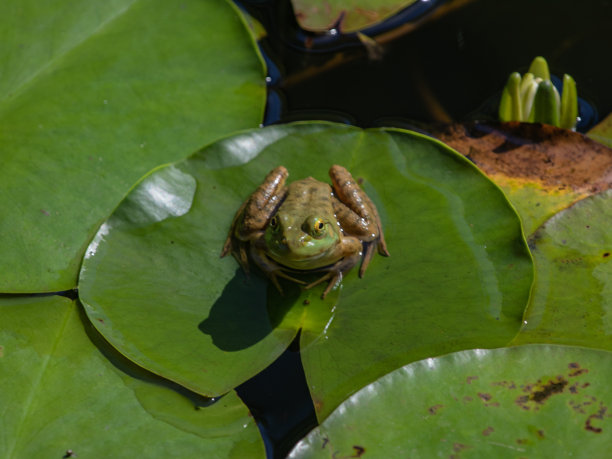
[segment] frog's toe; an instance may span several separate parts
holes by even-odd
[[[272,282],[275,286],[281,295],[281,296],[285,294],[284,293],[283,290],[278,281],[277,276],[273,273],[271,273],[269,277]]]
[[[309,289],[325,281],[329,280],[328,284],[321,296],[321,299],[325,299],[326,295],[339,283],[341,282],[342,278],[342,271],[328,271],[325,275],[313,282],[307,285],[304,289]]]
[[[296,283],[303,285],[307,283],[303,281],[290,276],[284,272],[279,270],[274,273],[275,275],[283,278]]]

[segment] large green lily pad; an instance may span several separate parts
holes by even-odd
[[[11,293],[58,291],[74,288],[84,250],[98,228],[139,178],[155,166],[182,159],[211,141],[236,130],[259,125],[266,97],[261,59],[232,2],[223,0],[167,2],[162,0],[69,1],[7,0],[0,2],[0,63],[0,150],[3,156],[0,171],[0,271],[0,292]]]
[[[414,458],[448,457],[475,458],[560,457],[606,457],[609,452],[609,442],[612,419],[609,413],[612,405],[612,390],[609,382],[612,377],[612,353],[578,348],[535,345],[504,349],[464,351],[437,358],[416,362],[392,372],[354,394],[294,448],[289,458],[363,457]]]
[[[379,23],[415,2],[416,0],[310,0],[292,0],[294,10],[296,18],[301,27],[307,30],[318,32],[328,31],[335,26],[343,33],[350,33]]]
[[[214,144],[185,161],[156,171],[137,186],[98,233],[87,252],[80,275],[79,292],[92,323],[116,348],[143,367],[205,395],[219,395],[262,370],[284,350],[301,327],[302,356],[308,381],[320,416],[324,416],[352,392],[404,363],[465,348],[503,346],[518,330],[532,280],[532,264],[517,217],[499,189],[465,159],[434,139],[405,131],[379,129],[365,130],[337,124],[299,123],[249,131]],[[282,297],[257,271],[247,280],[233,258],[218,258],[234,213],[272,168],[282,164],[290,171],[289,181],[310,176],[328,182],[327,169],[335,163],[348,167],[379,208],[391,258],[375,257],[362,280],[353,271],[345,277],[340,288],[321,301],[322,286],[303,292],[294,284],[284,283],[286,294]]]
[[[166,383],[94,346],[85,331],[80,310],[72,301],[61,297],[2,297],[0,301],[0,383],[3,389],[0,393],[3,426],[0,430],[0,454],[3,458],[66,457],[200,457],[225,458],[264,457],[263,443],[257,428],[247,409],[233,391],[214,403],[193,396],[187,397],[165,387]],[[97,333],[91,329],[90,336],[96,339]]]
[[[612,217],[612,189],[580,201],[551,219],[532,236],[531,246],[537,271],[532,297],[525,315],[525,323],[516,339],[515,343],[564,343],[612,350],[612,261],[612,233],[609,228]]]

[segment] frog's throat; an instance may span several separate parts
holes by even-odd
[[[285,257],[287,256],[276,258],[269,253],[265,255],[274,262],[282,267],[290,270],[303,271],[314,271],[323,269],[323,268],[331,266],[343,257],[336,259],[330,257],[328,252],[324,251],[319,254],[300,259],[293,259]]]

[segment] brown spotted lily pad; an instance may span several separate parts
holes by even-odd
[[[612,217],[612,190],[608,190],[585,199],[560,212],[539,228],[530,239],[530,247],[535,261],[537,274],[529,305],[525,313],[523,327],[514,341],[515,344],[534,343],[551,343],[568,344],[612,350],[612,233],[609,228]]]
[[[612,149],[576,132],[547,125],[515,122],[503,123],[475,123],[449,125],[434,133],[441,140],[469,158],[495,182],[502,188],[522,218],[526,234],[531,234],[548,218],[577,201],[595,193],[610,188],[612,181]]]
[[[468,350],[412,363],[390,373],[354,394],[335,410],[322,424],[296,445],[289,458],[357,457],[414,458],[447,457],[493,458],[544,457],[608,457],[610,444],[612,392],[609,382],[612,377],[612,353],[575,347],[530,345],[492,350]]]

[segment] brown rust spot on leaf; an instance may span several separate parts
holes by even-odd
[[[540,390],[533,392],[530,398],[536,402],[541,403],[552,395],[563,392],[564,388],[569,383],[565,380],[561,380],[557,381],[550,381]]]
[[[478,376],[467,376],[466,381],[467,384],[471,384],[471,382],[478,379]]]
[[[494,432],[494,428],[490,426],[489,426],[481,432],[483,436],[488,436],[492,433]]]
[[[607,407],[600,403],[600,406],[597,412],[588,416],[585,422],[585,430],[595,433],[601,433],[603,429],[592,424],[594,420],[603,420],[606,415],[607,411]]]
[[[538,406],[543,404],[547,399],[556,394],[562,393],[569,382],[562,376],[560,375],[550,379],[545,382],[539,380],[534,384],[529,384],[522,387],[522,389],[525,394],[519,396],[515,399],[515,403],[522,408],[526,410],[535,409],[533,410],[538,410]]]
[[[361,446],[355,445],[352,447],[355,452],[351,457],[361,457],[365,452],[365,448]]]
[[[568,375],[570,377],[575,377],[585,373],[588,373],[588,369],[583,368],[582,369],[578,363],[573,362],[568,365],[568,367],[570,371]]]
[[[432,415],[436,415],[439,410],[445,406],[441,404],[437,404],[428,408],[428,412]]]

